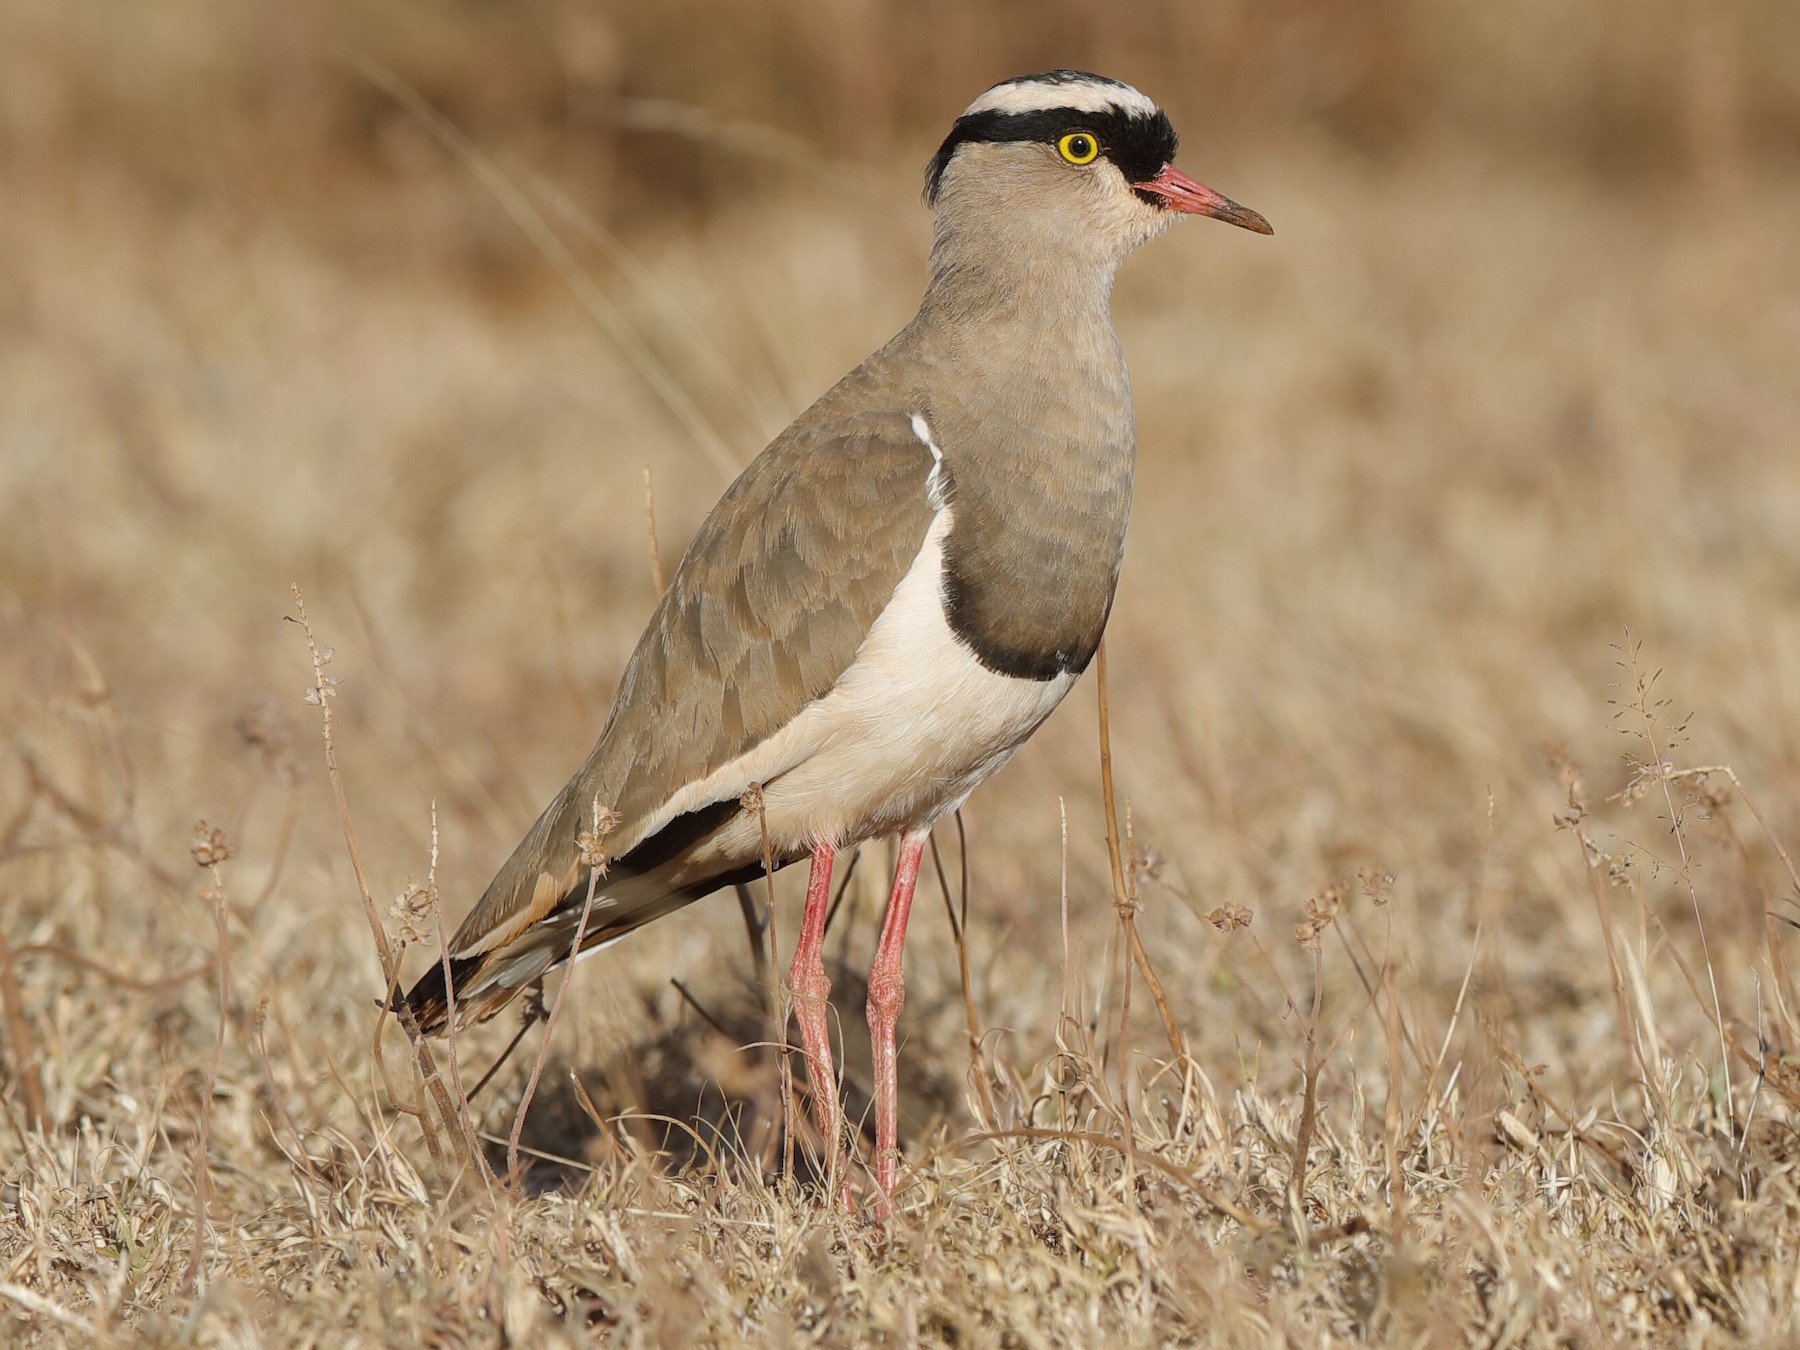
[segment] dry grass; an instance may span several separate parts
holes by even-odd
[[[306,80],[276,81],[244,126],[185,130],[135,156],[132,127],[63,112],[38,145],[20,95],[0,108],[15,155],[0,185],[0,939],[5,1154],[0,1312],[7,1339],[62,1343],[1147,1343],[1795,1341],[1800,1249],[1795,879],[1781,848],[1800,845],[1800,252],[1800,193],[1777,159],[1786,59],[1764,48],[1748,132],[1702,210],[1665,175],[1608,174],[1463,128],[1347,153],[1342,125],[1297,114],[1190,139],[1185,164],[1276,222],[1274,241],[1194,226],[1133,260],[1117,298],[1140,414],[1140,500],[1110,646],[1112,757],[1135,921],[1184,1054],[1124,958],[1099,787],[1092,692],[1080,692],[969,809],[966,958],[925,894],[909,952],[902,1203],[885,1231],[824,1204],[801,1137],[794,1181],[769,1168],[774,1065],[737,902],[720,895],[581,967],[528,1125],[525,1196],[456,1168],[457,1138],[398,1109],[426,1098],[392,1020],[372,1056],[381,982],[305,694],[316,683],[287,589],[300,580],[336,685],[334,741],[377,915],[410,975],[436,955],[436,893],[452,921],[587,746],[654,593],[641,508],[649,464],[663,542],[681,542],[726,480],[695,420],[738,462],[911,312],[927,230],[914,179],[942,118],[845,150],[831,177],[731,170],[749,142],[716,147],[706,210],[649,197],[595,225],[595,184],[471,95],[469,118],[588,280],[570,289],[464,163],[348,75],[322,106],[363,110],[354,137],[324,115],[282,143],[267,118],[306,104]],[[872,849],[831,932],[854,1116],[867,1070],[858,1013],[886,858]],[[470,1109],[497,1171],[535,1049],[531,1040]],[[7,20],[20,48],[95,76],[97,36]],[[459,1040],[469,1086],[516,1028],[510,1018]],[[1671,156],[1724,126],[1703,98]],[[799,879],[781,877],[779,932],[792,934]],[[449,26],[444,51],[478,48],[479,31]]]

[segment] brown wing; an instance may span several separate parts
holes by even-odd
[[[593,937],[625,931],[702,891],[675,897],[629,881],[647,856],[666,852],[646,832],[674,793],[756,746],[836,684],[921,547],[936,511],[927,490],[934,459],[903,413],[833,415],[833,406],[867,376],[851,376],[763,453],[726,492],[695,536],[629,662],[606,727],[587,762],[538,819],[451,941],[452,953],[463,959],[504,949],[550,915],[579,907],[586,883],[579,870],[576,840],[597,803],[623,817],[605,844],[622,866],[603,891],[610,899]]]

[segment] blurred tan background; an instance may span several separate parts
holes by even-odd
[[[724,484],[791,416],[910,316],[925,272],[920,170],[958,110],[996,79],[1062,64],[1126,78],[1163,102],[1183,135],[1182,167],[1270,217],[1274,239],[1190,224],[1128,263],[1116,301],[1141,427],[1139,502],[1111,640],[1120,778],[1139,846],[1159,860],[1145,924],[1199,1056],[1225,1077],[1289,1074],[1278,998],[1244,987],[1241,960],[1203,917],[1227,900],[1253,909],[1277,967],[1307,967],[1288,935],[1306,897],[1364,867],[1397,876],[1385,923],[1423,1017],[1442,1020],[1488,925],[1477,988],[1487,1015],[1581,1090],[1599,1090],[1622,1062],[1579,848],[1550,821],[1565,801],[1542,747],[1567,744],[1600,797],[1625,785],[1621,754],[1649,752],[1612,722],[1626,625],[1663,676],[1685,763],[1730,761],[1789,841],[1800,833],[1800,10],[1782,0],[1289,4],[630,4],[70,3],[0,10],[0,701],[6,921],[15,937],[171,968],[212,941],[185,875],[190,822],[202,815],[231,835],[241,998],[272,992],[317,1043],[355,1053],[375,976],[322,772],[287,585],[300,581],[343,680],[338,744],[378,899],[424,875],[435,798],[451,922],[589,745],[653,596],[642,501],[649,467],[665,566]],[[969,809],[977,997],[1023,1062],[1045,1053],[1058,1003],[1059,797],[1069,809],[1069,890],[1091,999],[1114,930],[1098,818],[1090,686]],[[669,1008],[665,979],[742,967],[735,906],[718,899],[584,967],[568,1053],[591,1058]],[[1729,1016],[1754,1020],[1748,970],[1779,892],[1766,842],[1715,822],[1699,830],[1702,898]],[[27,973],[53,1059],[52,1102],[97,1112],[132,1063],[192,1050],[166,1019],[98,1064],[71,1052],[113,1019],[111,995],[42,964]],[[911,1064],[957,1081],[965,1065],[946,926],[927,908],[915,940]],[[1685,942],[1694,910],[1654,866],[1668,829],[1641,803],[1597,827]],[[873,891],[841,935],[855,966],[872,940]],[[204,990],[137,997],[152,1011],[190,1002],[210,1047]],[[1703,1021],[1679,993],[1670,1033],[1704,1048]]]

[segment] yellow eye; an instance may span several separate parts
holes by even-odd
[[[1099,153],[1099,145],[1094,136],[1085,132],[1072,132],[1062,136],[1057,144],[1059,152],[1067,162],[1077,165],[1085,165],[1094,161]]]

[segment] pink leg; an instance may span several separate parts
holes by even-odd
[[[826,1151],[825,1161],[828,1171],[835,1163],[839,1146],[839,1106],[827,1020],[827,999],[831,985],[822,961],[822,943],[829,902],[835,847],[827,841],[814,846],[802,926],[789,974],[795,1016],[800,1029],[813,1094],[815,1119]]]
[[[895,1027],[904,1000],[902,955],[905,933],[922,853],[930,831],[903,834],[892,890],[868,984],[867,1018],[871,1034],[875,1083],[876,1129],[876,1179],[884,1195],[892,1196],[897,1174],[897,1085]]]

